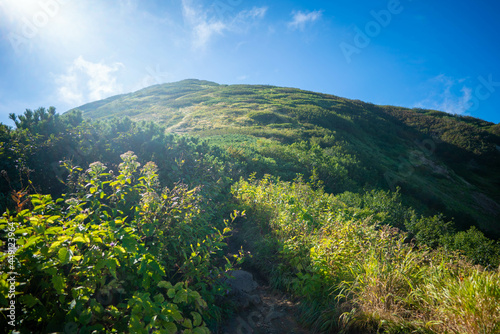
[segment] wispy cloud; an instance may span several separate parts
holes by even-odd
[[[321,9],[316,11],[308,12],[296,11],[292,12],[292,21],[288,23],[288,27],[293,30],[299,29],[303,31],[305,27],[308,23],[312,23],[316,21],[322,17],[322,13]]]
[[[428,84],[430,93],[427,98],[417,103],[414,107],[432,109],[444,111],[453,114],[465,114],[470,107],[472,98],[473,98],[472,89],[465,84],[466,79],[457,79],[441,74],[429,80]]]
[[[252,7],[254,8],[248,10],[244,10],[238,13],[237,17],[237,20],[242,20],[250,18],[251,19],[262,19],[266,15],[268,8],[266,7]]]
[[[246,32],[261,20],[264,18],[268,10],[268,7],[253,7],[252,9],[244,10],[237,13],[227,24],[229,31],[233,33],[244,33]]]
[[[201,50],[205,49],[214,36],[222,35],[226,32],[238,33],[246,31],[251,24],[257,20],[262,19],[265,15],[267,11],[267,7],[255,7],[237,12],[235,10],[232,16],[216,15],[217,11],[204,8],[201,4],[191,0],[182,0],[182,10],[184,19],[187,25],[191,26],[192,32],[192,45],[194,49]]]
[[[193,38],[192,41],[193,48],[198,49],[204,49],[214,34],[221,34],[227,28],[226,24],[219,20],[213,18],[209,19],[206,13],[201,6],[196,6],[192,0],[182,0],[183,15],[186,23],[192,27]]]
[[[125,66],[120,63],[115,63],[108,65],[104,63],[94,63],[86,60],[81,56],[74,60],[71,66],[67,69],[66,73],[56,76],[56,83],[58,86],[58,93],[59,97],[62,101],[71,105],[79,105],[91,101],[99,100],[122,92],[122,86],[118,84],[114,74]]]
[[[194,27],[194,35],[195,37],[193,41],[193,46],[198,49],[202,49],[206,47],[206,46],[214,35],[222,35],[223,31],[227,29],[227,25],[222,22],[218,21],[212,22],[201,22]]]

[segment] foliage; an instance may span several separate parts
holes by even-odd
[[[375,105],[330,95],[290,88],[260,85],[223,85],[195,80],[187,80],[182,82],[153,86],[137,92],[85,105],[79,108],[86,117],[101,119],[117,116],[130,116],[134,121],[153,120],[166,126],[169,131],[192,135],[197,134],[212,141],[216,136],[234,134],[274,140],[273,151],[278,152],[288,149],[288,145],[315,140],[314,138],[334,138],[335,144],[320,144],[323,155],[341,150],[343,154],[351,156],[355,162],[348,165],[336,158],[335,163],[348,171],[349,185],[343,179],[337,185],[335,177],[324,172],[316,171],[324,178],[326,190],[337,193],[347,190],[358,192],[360,188],[394,190],[399,186],[405,202],[426,215],[444,214],[449,218],[453,217],[458,229],[465,229],[475,225],[499,238],[500,229],[497,223],[500,206],[486,206],[484,201],[471,198],[472,193],[479,192],[499,204],[498,188],[500,177],[497,167],[500,163],[500,137],[495,134],[496,124],[465,116],[458,116],[436,111]],[[292,161],[286,160],[283,170],[277,171],[275,166],[282,166],[281,161],[253,146],[252,150],[268,159],[253,170],[251,165],[242,177],[256,171],[262,176],[266,172],[291,181],[297,172],[309,177],[312,170],[311,166],[298,166]],[[244,165],[259,157],[243,154],[237,163]],[[287,169],[293,172],[285,176]]]
[[[8,243],[15,241],[18,249],[15,253],[15,297],[11,297],[16,303],[19,330],[47,332],[74,330],[82,333],[95,331],[147,333],[153,331],[172,333],[179,331],[186,333],[209,333],[204,320],[211,315],[207,310],[207,300],[213,303],[216,297],[225,295],[225,287],[220,279],[231,266],[223,257],[224,233],[204,221],[198,206],[197,189],[190,190],[180,184],[171,189],[167,188],[160,192],[156,165],[150,162],[141,168],[136,156],[131,151],[121,155],[122,161],[116,174],[100,162],[92,163],[84,173],[78,168],[69,167],[74,193],[55,201],[48,195],[34,195],[30,196],[31,210],[20,210],[15,214],[6,213],[1,220],[1,231],[13,231]],[[6,309],[9,304],[8,272],[3,270],[0,303]],[[3,254],[1,260],[5,269],[8,265],[8,253]],[[7,246],[5,233],[2,238]]]
[[[393,333],[482,333],[499,331],[498,268],[500,261],[499,231],[500,139],[497,125],[481,120],[434,111],[375,105],[324,94],[274,86],[222,85],[196,80],[160,85],[88,104],[59,116],[53,107],[11,115],[15,129],[0,124],[0,212],[6,211],[1,220],[2,267],[9,265],[8,236],[13,222],[19,248],[16,254],[16,285],[7,284],[6,270],[2,270],[1,293],[15,286],[18,315],[25,332],[176,332],[204,332],[216,329],[232,311],[225,298],[224,276],[242,258],[225,259],[225,239],[230,230],[226,217],[235,210],[246,211],[248,220],[238,219],[240,232],[234,236],[253,256],[249,262],[268,278],[273,287],[290,292],[301,301],[302,320],[318,331]],[[6,308],[10,298],[2,294],[0,304]],[[139,161],[152,161],[141,168]]]
[[[299,179],[292,183],[283,182],[269,176],[259,181],[241,181],[234,185],[233,192],[259,227],[260,235],[251,237],[257,231],[249,224],[243,225],[258,252],[254,257],[257,263],[270,277],[271,282],[301,298],[303,302],[303,320],[320,332],[365,333],[399,333],[403,332],[428,333],[493,333],[498,331],[500,322],[500,296],[498,286],[500,275],[497,269],[487,272],[455,254],[442,249],[433,250],[422,244],[407,243],[408,235],[386,224],[393,208],[398,206],[397,201],[383,193],[368,193],[363,198],[347,194],[335,196],[326,194],[321,189],[315,190]],[[411,214],[405,219],[422,222],[426,219]],[[264,261],[262,255],[267,253],[274,261]],[[441,217],[432,217],[430,221],[438,222]],[[378,198],[375,207],[370,198]],[[458,234],[460,240],[465,236]]]
[[[250,112],[247,116],[257,122],[261,124],[265,124],[266,125],[270,124],[289,123],[290,119],[281,115],[278,114],[271,111],[253,111],[255,112]]]
[[[498,242],[488,238],[480,231],[476,227],[472,227],[466,231],[460,231],[455,234],[451,234],[446,235],[443,244],[447,247],[451,249],[460,251],[467,255],[473,262],[486,267],[498,268],[500,265],[500,246]]]

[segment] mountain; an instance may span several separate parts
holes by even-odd
[[[335,156],[336,166],[346,173],[345,178],[333,173],[323,178],[327,190],[333,193],[363,189],[400,189],[405,203],[427,214],[444,213],[448,219],[454,219],[455,227],[462,230],[474,225],[496,239],[500,233],[500,125],[467,116],[453,115],[439,111],[377,105],[330,95],[289,88],[261,85],[220,85],[209,81],[185,80],[178,82],[152,86],[133,93],[120,95],[78,107],[84,117],[97,120],[128,116],[132,121],[153,121],[165,126],[168,132],[196,135],[221,145],[234,154],[250,159],[252,154],[259,154],[265,158],[274,160],[277,166],[309,158],[287,151],[288,156],[284,157],[285,148],[296,147],[301,143],[316,145],[322,150],[321,159]],[[252,145],[252,152],[245,152],[254,140],[258,140],[258,145]],[[324,177],[329,171],[320,171]],[[305,170],[314,168],[314,163]]]
[[[0,314],[0,325],[18,332],[143,333],[220,333],[244,331],[315,333],[500,333],[500,237],[499,212],[500,148],[499,125],[468,117],[456,116],[436,111],[376,105],[324,94],[274,86],[224,85],[194,79],[156,86],[94,102],[60,115],[53,107],[11,115],[15,128],[0,124],[0,267],[0,308],[10,312]]]

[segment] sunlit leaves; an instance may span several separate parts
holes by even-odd
[[[60,331],[71,328],[87,331],[91,330],[123,332],[127,330],[146,333],[152,330],[174,333],[180,328],[192,330],[199,328],[206,330],[202,315],[207,305],[199,293],[188,287],[186,281],[200,282],[205,279],[205,273],[214,262],[211,258],[224,236],[201,221],[195,223],[197,193],[183,186],[167,189],[159,196],[155,164],[149,163],[140,171],[136,156],[131,152],[126,152],[119,174],[104,173],[108,167],[98,162],[93,164],[77,179],[83,182],[75,187],[76,192],[66,200],[53,201],[49,196],[36,195],[31,198],[35,205],[32,211],[26,210],[0,221],[4,228],[10,220],[17,222],[15,233],[21,247],[15,255],[20,264],[18,282],[26,282],[18,290],[20,307],[19,318],[23,317],[24,330],[43,330],[54,317],[67,320],[60,323]],[[203,271],[193,270],[182,254],[195,251],[190,245],[195,242],[197,263]],[[182,269],[177,275],[177,283],[173,285],[167,281],[172,274],[165,269],[175,266]],[[5,293],[9,285],[1,285],[0,290]],[[1,299],[2,306],[7,306],[8,300]],[[1,260],[5,261],[8,256],[2,255]]]
[[[71,253],[65,248],[60,248],[58,252],[58,257],[61,263],[62,264],[66,264],[70,261],[71,257]]]

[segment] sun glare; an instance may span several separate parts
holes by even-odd
[[[33,50],[33,47],[38,50],[51,50],[52,53],[56,50],[63,52],[64,47],[70,45],[74,48],[76,43],[82,43],[85,39],[85,34],[87,30],[82,19],[83,14],[81,10],[77,10],[77,4],[63,0],[4,0],[0,2],[0,25],[9,31],[7,38],[15,49],[21,53],[25,50]]]
[[[2,10],[3,14],[8,20],[11,23],[19,23],[27,20],[30,21],[34,21],[33,19],[40,21],[45,19],[41,16],[47,16],[47,14],[43,15],[45,12],[44,8],[54,7],[51,6],[51,2],[43,2],[35,0],[3,0],[0,4],[0,9]],[[53,3],[60,6],[59,2],[55,1]],[[37,15],[38,11],[40,13]]]

